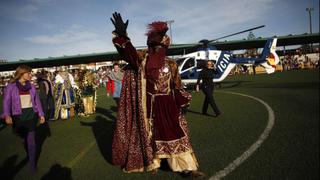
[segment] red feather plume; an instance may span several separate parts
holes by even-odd
[[[155,21],[157,22],[152,22],[152,23],[147,25],[148,32],[145,34],[148,36],[154,33],[166,33],[166,32],[168,29],[167,23],[165,22],[159,21]]]

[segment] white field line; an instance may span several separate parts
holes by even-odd
[[[275,121],[275,117],[274,112],[270,106],[267,103],[260,99],[252,96],[239,93],[231,92],[226,92],[219,91],[219,93],[226,93],[243,96],[246,97],[253,99],[259,102],[265,106],[268,112],[268,124],[265,129],[263,133],[262,133],[257,141],[247,150],[239,157],[222,170],[219,171],[211,177],[210,176],[210,180],[218,180],[224,177],[230,173],[248,158],[260,147],[263,142],[269,135],[273,127]],[[93,141],[76,156],[72,161],[68,163],[68,167],[72,168],[96,143],[97,142]]]
[[[275,121],[275,116],[274,112],[270,106],[267,103],[260,99],[252,96],[240,93],[230,92],[226,91],[226,92],[219,91],[219,92],[243,96],[246,97],[253,99],[259,102],[265,106],[268,112],[268,123],[266,127],[263,132],[255,143],[250,146],[242,155],[237,158],[223,169],[214,174],[213,176],[208,179],[212,180],[218,180],[226,176],[234,170],[239,166],[255,152],[267,138],[269,135],[274,125]]]
[[[81,160],[79,159],[82,159],[89,151],[96,143],[96,140],[95,140],[90,143],[90,144],[80,151],[80,153],[68,163],[67,167],[72,168],[73,168],[76,163],[79,163],[77,162]]]

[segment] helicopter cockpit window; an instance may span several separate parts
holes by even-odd
[[[204,69],[202,68],[206,67],[206,62],[208,61],[204,60],[197,60],[197,69]]]
[[[187,59],[183,66],[182,71],[190,68],[195,66],[195,62],[194,58],[191,58]]]
[[[186,58],[180,58],[176,60],[176,62],[178,65],[179,66],[182,64],[185,59]]]

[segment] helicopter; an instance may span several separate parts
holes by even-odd
[[[275,53],[276,48],[277,38],[273,38],[268,40],[260,56],[256,58],[236,58],[230,53],[226,51],[213,50],[211,49],[201,50],[188,54],[187,54],[176,60],[179,67],[178,69],[183,83],[186,84],[192,83],[196,83],[199,74],[203,67],[205,67],[206,61],[210,60],[214,62],[217,73],[213,81],[215,82],[219,82],[225,79],[230,72],[237,64],[244,65],[250,64],[253,65],[260,65],[265,68],[266,72],[269,74],[274,73],[276,69],[276,66],[279,62],[279,58],[276,52]]]
[[[181,77],[182,82],[186,85],[191,84],[195,84],[199,75],[200,71],[205,67],[207,61],[213,61],[215,69],[217,73],[214,78],[212,82],[220,82],[224,80],[233,68],[237,65],[261,65],[265,70],[269,74],[274,73],[276,69],[276,65],[280,62],[279,57],[276,52],[277,38],[269,38],[266,43],[260,56],[255,58],[248,58],[242,57],[238,58],[228,51],[217,50],[214,46],[210,45],[211,42],[227,37],[264,27],[264,25],[260,26],[243,31],[219,38],[211,41],[207,40],[203,40],[199,41],[200,48],[195,52],[190,53],[184,55],[176,60],[179,67],[178,70]]]

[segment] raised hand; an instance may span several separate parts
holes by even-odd
[[[129,21],[130,20],[126,20],[125,24],[124,21],[123,21],[121,16],[120,13],[115,12],[114,14],[113,12],[113,20],[111,17],[110,19],[112,22],[115,28],[114,32],[119,36],[126,36],[126,31]]]

